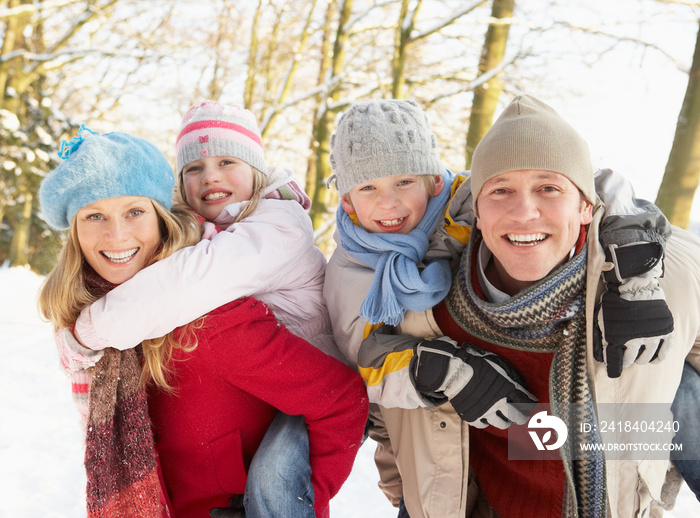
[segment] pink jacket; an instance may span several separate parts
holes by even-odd
[[[228,302],[244,296],[254,296],[269,305],[277,317],[291,332],[300,336],[336,358],[343,358],[333,341],[330,322],[322,294],[326,263],[325,257],[314,244],[311,222],[300,201],[263,199],[252,214],[240,222],[232,223],[247,202],[229,205],[215,222],[223,231],[191,247],[179,251],[140,272],[83,311],[75,326],[76,332],[87,346],[97,350],[112,347],[122,350],[135,346],[145,339],[162,336]],[[291,172],[277,172],[270,180],[273,186],[294,181]],[[157,318],[153,314],[153,308],[157,308]],[[282,180],[272,181],[282,175]]]

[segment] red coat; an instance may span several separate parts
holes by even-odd
[[[205,317],[203,327],[197,331],[198,345],[191,353],[178,349],[173,358],[173,393],[150,389],[148,402],[156,443],[164,478],[176,518],[199,518],[207,516],[211,507],[227,507],[229,495],[243,494],[250,462],[277,410],[294,415],[304,415],[309,431],[310,459],[317,517],[329,516],[329,499],[335,495],[349,475],[363,435],[368,409],[365,387],[360,377],[348,367],[295,336],[279,324],[266,305],[252,298],[242,298],[214,310]]]

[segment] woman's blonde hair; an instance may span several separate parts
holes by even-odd
[[[47,276],[40,289],[38,303],[40,313],[44,319],[53,323],[55,329],[73,327],[82,309],[88,306],[105,293],[91,286],[86,277],[86,261],[81,250],[74,217],[66,241],[60,252],[57,264]],[[160,338],[144,341],[142,345],[144,364],[141,379],[143,384],[153,381],[158,387],[168,390],[172,389],[167,380],[170,370],[169,365],[174,348],[193,350],[197,344],[193,330],[201,325],[201,318],[179,330],[177,340],[174,331]],[[158,216],[161,244],[146,265],[152,264],[170,255],[181,248],[195,244],[201,239],[201,229],[189,207],[176,203],[170,211],[155,200],[151,200]]]
[[[256,168],[251,166],[253,174],[253,185],[251,198],[239,215],[235,218],[234,223],[238,222],[249,216],[256,208],[262,196],[264,190],[267,186],[267,176]],[[178,175],[178,186],[175,199],[179,203],[188,205],[183,180],[183,168]]]

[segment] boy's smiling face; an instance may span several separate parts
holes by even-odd
[[[348,214],[355,213],[361,226],[370,233],[390,233],[407,234],[416,227],[424,216],[430,197],[438,195],[442,190],[445,184],[441,176],[435,176],[435,189],[429,193],[425,175],[403,174],[389,176],[362,183],[355,186],[341,198],[342,206]]]

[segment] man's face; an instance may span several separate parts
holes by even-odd
[[[538,170],[521,170],[502,174],[492,178],[485,183],[477,200],[478,217],[477,226],[481,231],[485,243],[494,256],[493,269],[487,269],[487,277],[496,287],[509,294],[513,295],[532,285],[546,276],[554,269],[566,261],[580,234],[580,227],[592,221],[592,203],[583,200],[579,190],[567,177],[554,172]]]
[[[348,214],[355,213],[362,227],[370,233],[386,233],[407,234],[419,224],[425,213],[430,198],[439,194],[444,186],[444,182],[441,176],[435,176],[435,187],[433,192],[429,193],[424,178],[418,175],[407,174],[388,176],[359,184],[352,188],[341,200],[343,207]]]

